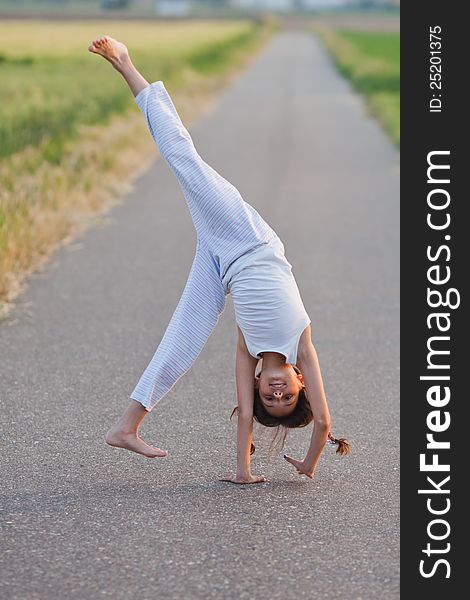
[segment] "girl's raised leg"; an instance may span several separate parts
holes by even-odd
[[[176,177],[183,191],[198,237],[207,244],[219,265],[221,277],[232,262],[248,250],[272,239],[276,234],[253,207],[243,200],[239,191],[200,156],[187,129],[184,125],[162,81],[148,82],[133,66],[126,46],[111,37],[107,36],[96,40],[89,47],[89,51],[102,55],[123,76],[133,93],[137,104],[145,117],[148,127],[161,155],[166,161]]]

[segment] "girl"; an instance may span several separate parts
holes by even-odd
[[[109,445],[128,449],[150,458],[167,456],[168,452],[148,445],[137,434],[144,417],[191,367],[214,329],[225,306],[225,295],[232,294],[238,333],[236,356],[237,406],[231,414],[238,410],[237,443],[237,474],[221,480],[241,484],[267,481],[264,477],[250,474],[250,457],[254,450],[252,439],[253,418],[267,427],[284,426],[284,436],[288,428],[303,427],[313,420],[315,425],[307,454],[302,461],[283,455],[300,473],[312,478],[326,441],[337,445],[340,455],[350,452],[347,440],[334,438],[330,432],[330,416],[316,352],[311,340],[310,319],[304,307],[280,238],[252,206],[242,199],[237,189],[222,177],[199,156],[162,82],[149,83],[134,67],[125,45],[106,35],[92,42],[88,51],[104,56],[125,79],[146,119],[148,127],[160,151],[180,183],[197,233],[196,252],[184,291],[155,354],[132,392],[127,410],[106,434],[105,440]],[[262,356],[262,370],[256,376],[256,366]]]

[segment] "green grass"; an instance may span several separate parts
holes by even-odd
[[[371,111],[379,119],[394,142],[399,146],[400,138],[400,42],[399,33],[380,33],[322,29],[318,33],[332,55],[341,72],[350,80],[355,88],[367,98]]]
[[[358,47],[360,51],[368,55],[382,58],[393,63],[398,63],[400,56],[400,48],[399,33],[391,32],[366,32],[344,31],[338,31],[343,37],[351,42]]]

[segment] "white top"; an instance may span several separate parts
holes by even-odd
[[[224,287],[232,296],[237,323],[243,334],[248,350],[253,357],[258,358],[265,352],[278,352],[284,355],[288,364],[296,364],[299,340],[302,333],[311,321],[304,307],[296,281],[292,272],[292,265],[286,260],[284,245],[277,235],[272,240],[257,247],[244,254],[230,265],[222,280]]]

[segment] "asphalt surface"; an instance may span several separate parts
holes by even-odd
[[[231,297],[217,327],[191,371],[183,377],[144,422],[143,438],[171,452],[167,458],[151,460],[104,445],[103,434],[128,403],[128,396],[154,352],[177,303],[191,265],[197,238],[177,182],[163,161],[157,161],[138,181],[129,197],[67,247],[56,253],[44,270],[31,278],[29,287],[0,328],[2,459],[2,536],[0,596],[6,600],[67,599],[274,599],[323,598],[347,599],[398,598],[399,557],[398,394],[399,343],[398,154],[358,97],[338,74],[312,34],[300,31],[281,31],[219,98],[212,110],[190,129],[201,155],[234,184],[280,235],[312,323],[312,333],[322,368],[336,435],[350,438],[354,454],[340,459],[328,445],[313,481],[299,477],[278,451],[267,457],[271,431],[255,425],[253,473],[268,476],[268,483],[240,487],[217,480],[235,469],[236,425],[228,417],[236,403],[234,366],[235,322]],[[285,451],[299,459],[307,451],[311,427],[288,434]]]

